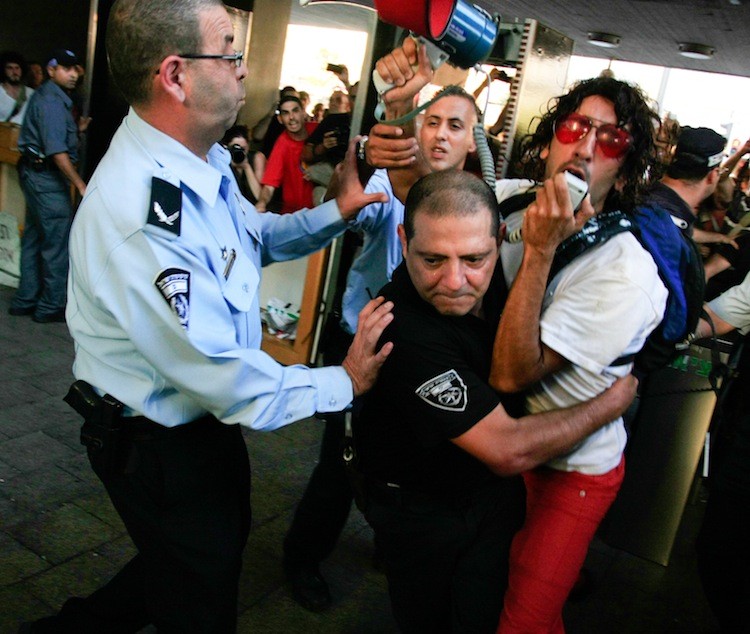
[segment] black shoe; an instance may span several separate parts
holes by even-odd
[[[286,576],[291,586],[292,593],[292,597],[299,605],[308,610],[314,612],[319,612],[328,608],[331,604],[332,600],[327,583],[322,576],[317,568],[304,567],[286,571]]]
[[[11,306],[8,310],[8,314],[12,316],[26,316],[31,315],[35,312],[35,307],[20,308]]]
[[[32,321],[39,323],[46,323],[65,322],[65,312],[63,308],[59,310],[51,313],[40,315],[34,314],[32,317]]]

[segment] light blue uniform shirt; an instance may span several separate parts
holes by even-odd
[[[260,214],[240,195],[229,166],[229,154],[217,144],[210,149],[207,164],[175,140],[147,124],[131,109],[112,140],[111,146],[92,177],[72,227],[70,245],[71,261],[66,318],[75,343],[74,375],[122,401],[130,414],[141,414],[165,426],[180,425],[210,413],[226,423],[240,423],[258,429],[274,429],[315,413],[342,410],[352,399],[352,383],[342,367],[312,369],[299,365],[284,367],[259,349],[262,337],[258,292],[261,266],[315,252],[347,227],[334,200],[311,210],[286,215]],[[148,224],[153,176],[179,187],[183,198],[179,216]],[[177,280],[160,290],[156,281]],[[180,289],[169,303],[170,289]],[[173,231],[179,220],[179,236]]]
[[[384,192],[388,194],[389,200],[385,203],[373,203],[363,208],[349,227],[354,230],[361,230],[364,234],[364,243],[362,249],[352,264],[347,279],[346,289],[342,301],[342,312],[341,327],[350,334],[355,334],[358,321],[358,313],[371,298],[375,297],[381,288],[390,281],[393,272],[402,260],[402,250],[397,231],[397,226],[403,222],[404,214],[404,205],[394,196],[387,170],[377,169],[364,188],[367,193]]]

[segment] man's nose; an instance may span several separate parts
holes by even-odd
[[[239,67],[237,67],[237,77],[239,81],[244,80],[247,76],[249,72],[246,64],[243,58]]]
[[[455,291],[459,290],[463,287],[465,278],[463,268],[461,262],[448,262],[445,267],[442,278],[442,282],[445,287],[451,291]]]
[[[577,155],[586,158],[590,158],[594,155],[596,144],[596,128],[592,127],[585,136],[578,141],[575,150]]]

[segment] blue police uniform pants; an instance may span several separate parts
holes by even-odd
[[[43,317],[64,309],[66,301],[66,289],[68,269],[68,238],[73,213],[67,181],[58,170],[49,170],[37,172],[28,168],[21,168],[20,181],[27,205],[24,230],[21,242],[21,280],[11,307],[21,309],[34,309],[35,317]]]
[[[376,488],[368,482],[366,518],[374,530],[385,565],[393,614],[400,630],[406,634],[494,634],[497,627],[507,584],[510,545],[514,535],[524,522],[524,488],[519,477],[513,482],[498,480],[456,499],[429,498],[380,485]]]
[[[94,470],[103,482],[138,551],[137,555],[107,584],[85,599],[69,599],[56,619],[56,628],[50,631],[81,634],[137,632],[151,622],[161,634],[223,634],[236,632],[238,586],[243,551],[250,528],[250,464],[240,425],[226,425],[209,416],[184,426],[168,429],[149,422],[156,433],[137,433],[133,441],[128,466],[123,474],[113,477],[106,476],[94,453],[89,456]]]

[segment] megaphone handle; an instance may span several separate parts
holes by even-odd
[[[419,45],[425,45],[427,55],[430,60],[433,70],[435,70],[446,61],[450,56],[432,42],[420,36],[416,39]],[[377,70],[373,70],[372,76],[373,82],[377,92],[381,96],[394,87],[394,85],[387,82],[381,77]],[[411,66],[415,72],[419,69],[417,64]]]

